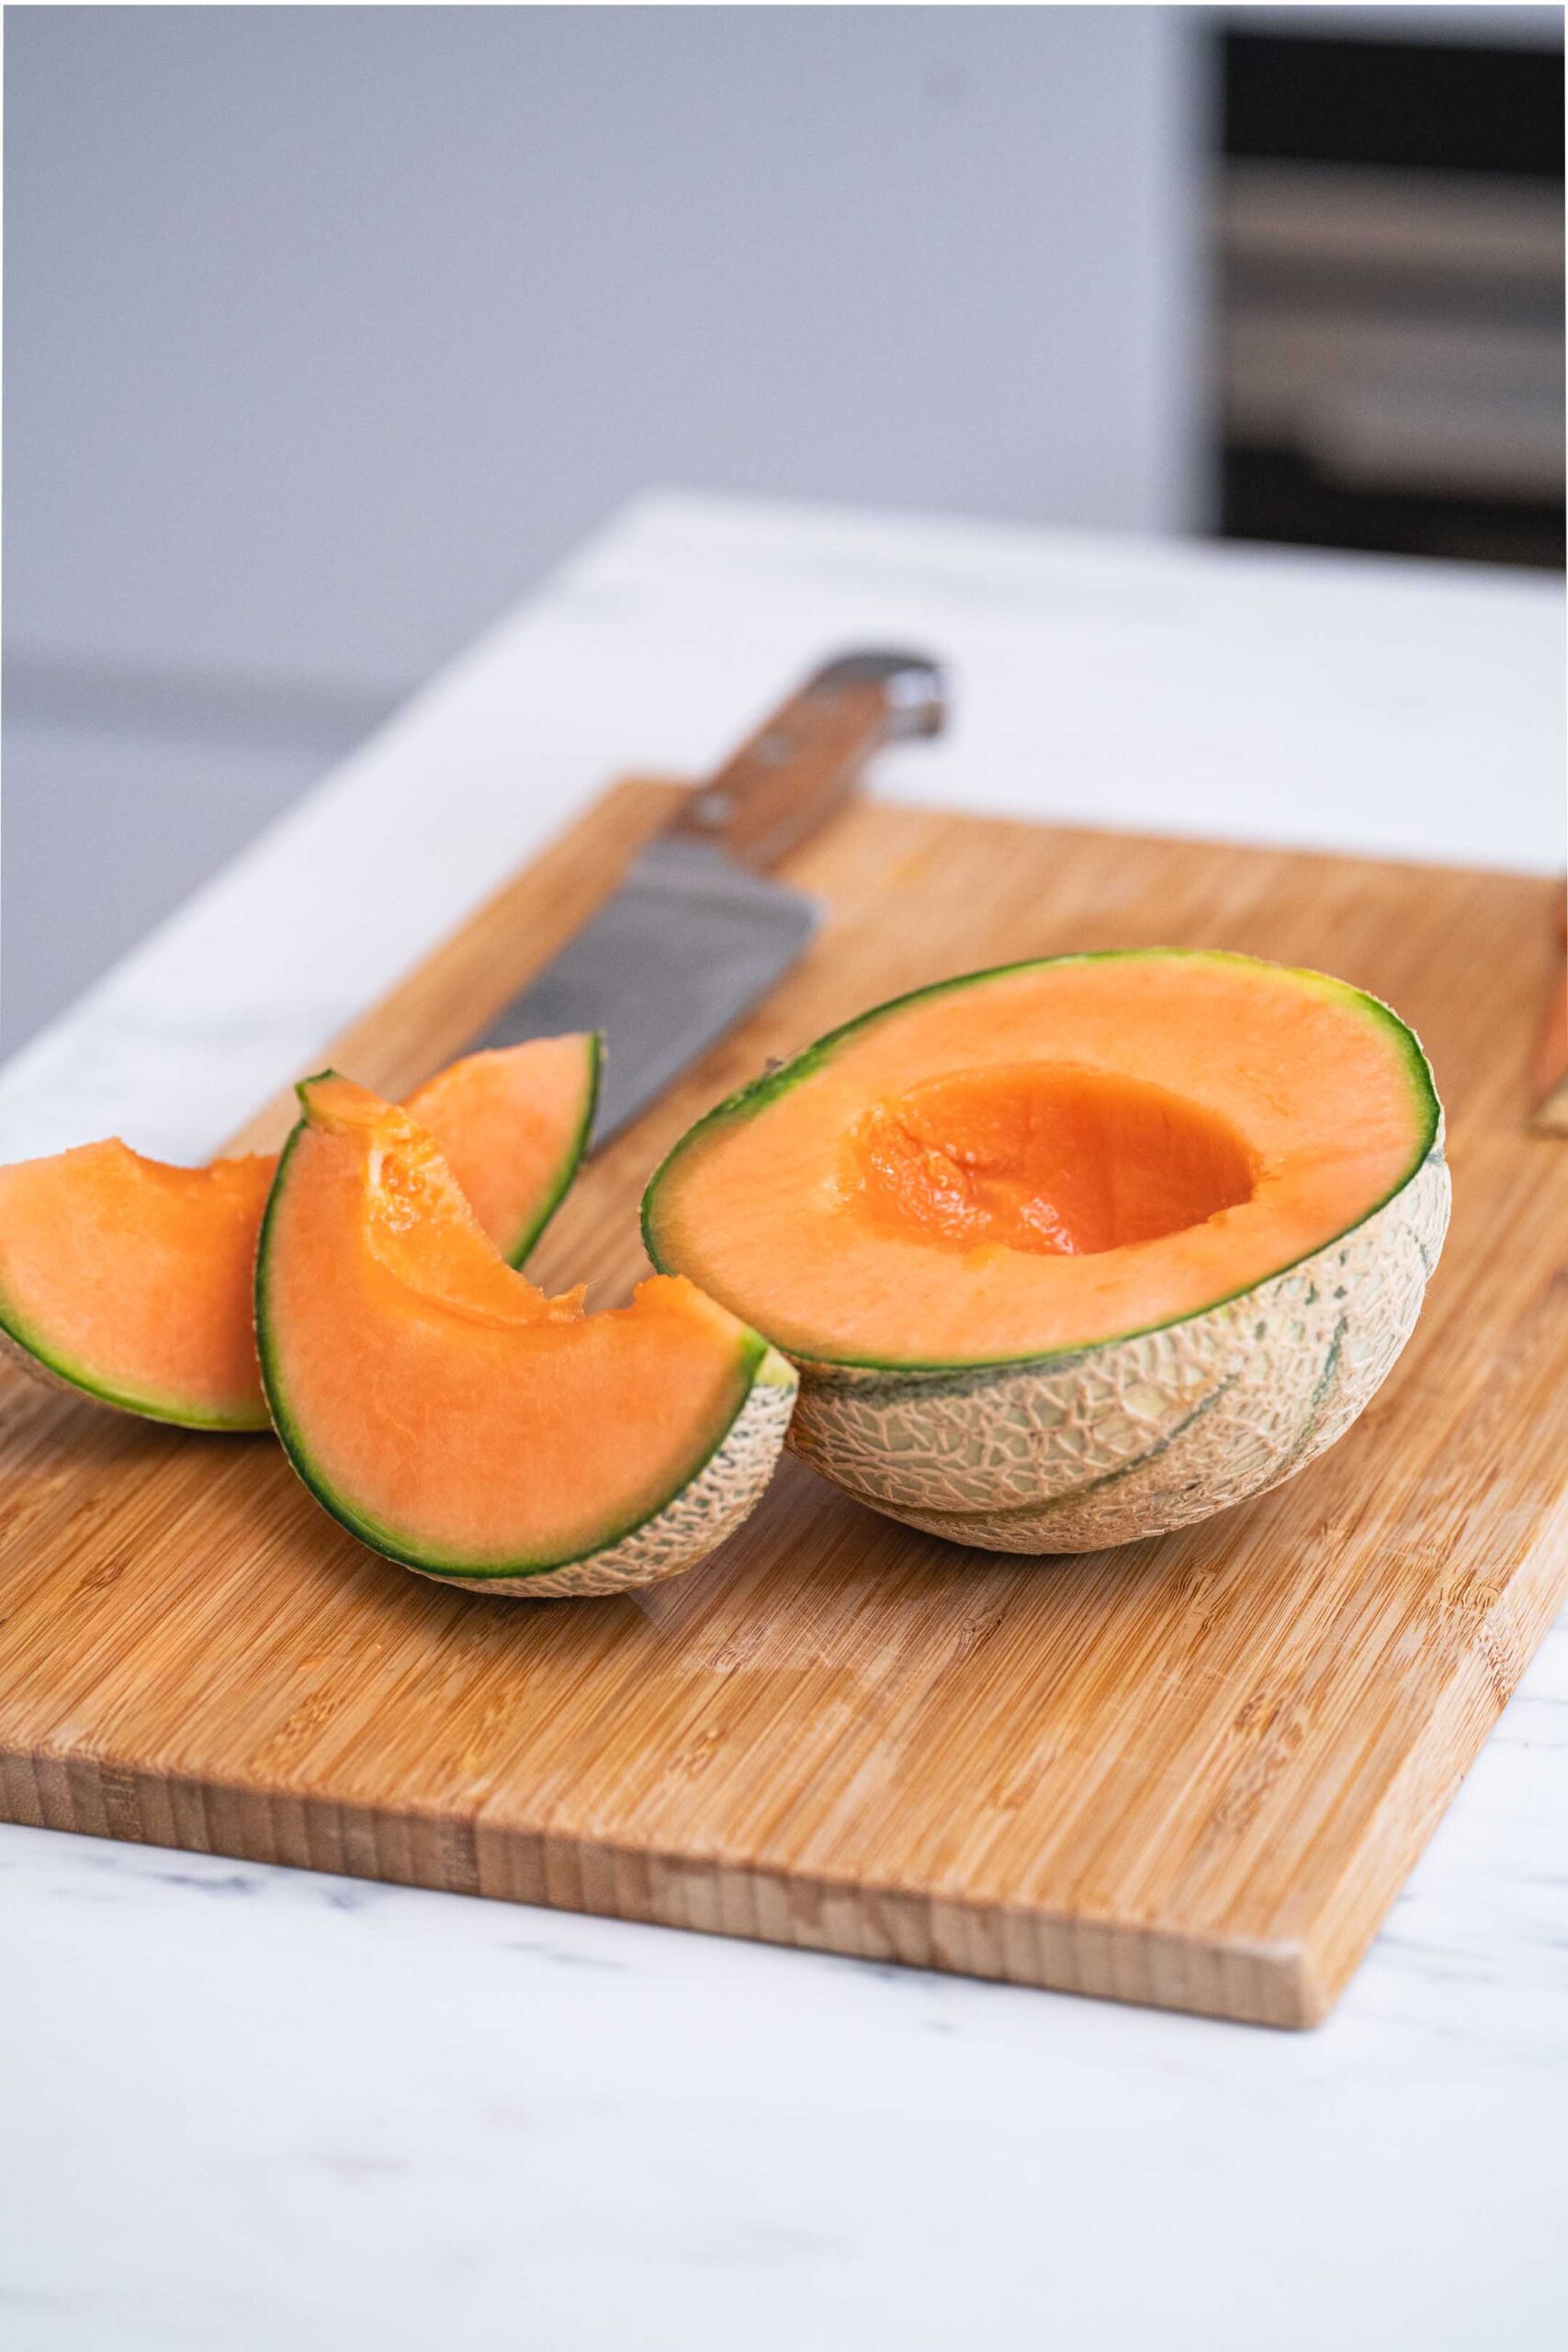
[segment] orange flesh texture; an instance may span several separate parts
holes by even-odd
[[[302,1089],[308,1117],[289,1152],[263,1245],[262,1308],[268,1380],[280,1427],[313,1484],[371,1536],[451,1570],[550,1566],[596,1549],[648,1518],[686,1483],[717,1444],[748,1392],[759,1342],[683,1279],[653,1277],[625,1309],[585,1316],[580,1292],[553,1302],[502,1261],[483,1235],[432,1141],[412,1119],[344,1080],[330,1077]]]
[[[256,1155],[190,1169],[150,1160],[116,1138],[0,1170],[0,1319],[46,1363],[93,1393],[175,1419],[229,1427],[267,1426],[256,1360],[252,1316],[255,1245],[276,1159]],[[590,1105],[594,1040],[584,1033],[468,1057],[432,1080],[413,1097],[453,1159],[482,1225],[507,1254],[531,1236],[549,1205],[553,1177],[571,1161]]]
[[[655,1182],[649,1220],[657,1262],[681,1269],[776,1343],[807,1359],[897,1365],[1022,1361],[1174,1321],[1258,1284],[1355,1224],[1414,1174],[1435,1126],[1436,1108],[1408,1035],[1371,1001],[1338,982],[1244,958],[1154,953],[1064,961],[955,986],[866,1022],[751,1115],[718,1116]]]
[[[509,1261],[523,1253],[552,1204],[553,1181],[569,1162],[586,1119],[594,1040],[586,1034],[528,1042],[523,1046],[477,1053],[456,1063],[408,1097],[405,1108],[434,1137],[483,1229]]]
[[[63,1375],[112,1400],[216,1425],[265,1426],[252,1329],[251,1293],[255,1241],[275,1165],[270,1156],[234,1159],[195,1169],[170,1166],[140,1157],[117,1138],[0,1170],[0,1315],[23,1340]]]

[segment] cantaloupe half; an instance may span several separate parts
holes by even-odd
[[[0,1346],[34,1375],[139,1416],[199,1429],[244,1430],[267,1426],[252,1325],[255,1247],[276,1157],[250,1155],[188,1169],[146,1159],[114,1138],[0,1170]],[[513,1263],[531,1247],[571,1181],[592,1127],[601,1062],[599,1037],[585,1034],[536,1041],[457,1061],[410,1097],[410,1109],[438,1139],[486,1231]]]
[[[283,1155],[265,1217],[256,1267],[256,1324],[265,1387],[276,1430],[297,1469],[329,1510],[370,1546],[426,1575],[523,1598],[617,1591],[691,1568],[742,1521],[768,1483],[782,1447],[797,1382],[791,1367],[740,1321],[682,1278],[653,1277],[624,1309],[585,1315],[581,1290],[552,1300],[504,1262],[482,1232],[431,1136],[408,1114],[329,1072],[299,1088],[304,1114]]]
[[[1417,1039],[1385,1005],[1341,981],[1230,954],[1151,950],[1062,957],[957,978],[884,1006],[835,1033],[715,1110],[677,1146],[648,1187],[644,1228],[654,1264],[689,1276],[795,1358],[803,1378],[791,1442],[815,1467],[863,1501],[920,1528],[987,1548],[1048,1553],[1111,1545],[1195,1521],[1290,1477],[1345,1430],[1381,1384],[1410,1333],[1446,1227],[1449,1196],[1438,1100]]]

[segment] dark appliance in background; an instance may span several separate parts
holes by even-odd
[[[1383,40],[1273,28],[1223,33],[1224,137],[1218,192],[1221,534],[1229,537],[1549,566],[1563,563],[1563,62],[1561,48],[1439,45],[1407,37]]]

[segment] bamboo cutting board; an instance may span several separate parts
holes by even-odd
[[[834,910],[819,944],[761,1012],[591,1165],[534,1263],[548,1287],[589,1276],[602,1303],[639,1272],[635,1208],[647,1170],[694,1115],[760,1067],[874,1001],[956,970],[1043,953],[1151,942],[1238,948],[1325,967],[1391,1000],[1422,1032],[1450,1109],[1455,1221],[1420,1327],[1389,1385],[1343,1443],[1284,1489],[1201,1526],[1112,1553],[1032,1561],[964,1551],[863,1512],[789,1459],[755,1519],[701,1570],[629,1597],[530,1605],[449,1592],[374,1557],[319,1510],[269,1439],[188,1436],[108,1415],[0,1374],[0,1751],[9,1817],[106,1835],[715,1930],[1282,2025],[1319,2018],[1346,1981],[1568,1588],[1568,1147],[1526,1134],[1532,1031],[1552,958],[1552,888],[1532,878],[1026,827],[869,804],[852,808],[785,869]],[[670,787],[623,785],[331,1049],[339,1067],[397,1094],[457,1050],[588,912],[670,805]],[[277,1141],[289,1114],[276,1103],[243,1140]]]

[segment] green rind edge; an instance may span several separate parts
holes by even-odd
[[[583,1159],[591,1138],[602,1086],[605,1044],[602,1032],[589,1032],[589,1081],[581,1115],[549,1187],[529,1224],[504,1256],[514,1269],[522,1269],[567,1195]]]
[[[293,1468],[324,1510],[361,1542],[395,1562],[446,1582],[475,1587],[502,1578],[545,1575],[590,1560],[629,1537],[671,1506],[719,1451],[747,1403],[770,1352],[769,1342],[743,1326],[742,1367],[745,1375],[735,1406],[698,1460],[688,1466],[657,1503],[581,1550],[545,1560],[523,1559],[459,1567],[434,1556],[360,1512],[337,1494],[316,1466],[287,1404],[280,1372],[274,1358],[266,1296],[272,1224],[284,1191],[289,1160],[309,1123],[302,1117],[293,1129],[278,1160],[258,1239],[255,1281],[255,1322],[263,1387],[274,1428]],[[303,1102],[307,1087],[335,1073],[328,1070],[301,1080],[296,1090]]]
[[[477,1588],[506,1577],[548,1575],[559,1569],[590,1562],[633,1536],[673,1506],[721,1450],[757,1387],[766,1385],[796,1385],[796,1376],[787,1358],[748,1328],[744,1353],[746,1377],[734,1409],[706,1450],[656,1507],[581,1552],[545,1563],[525,1562],[511,1566],[459,1569],[436,1566],[409,1551],[389,1550],[378,1539],[367,1539],[387,1555],[441,1581],[457,1586]],[[768,1368],[769,1356],[780,1357],[789,1373],[788,1384],[772,1382]]]
[[[112,1386],[90,1374],[43,1342],[0,1294],[0,1329],[19,1351],[34,1360],[45,1373],[91,1401],[151,1422],[208,1433],[254,1433],[266,1430],[267,1419],[240,1419],[225,1416],[203,1415],[168,1400],[158,1400]]]
[[[738,1120],[750,1118],[818,1070],[840,1046],[868,1026],[924,1000],[1021,973],[1071,964],[1166,959],[1241,965],[1319,987],[1363,1010],[1394,1033],[1423,1113],[1422,1142],[1398,1182],[1348,1225],[1254,1282],[1187,1313],[1038,1356],[902,1361],[810,1354],[773,1342],[804,1367],[886,1374],[891,1377],[948,1375],[1064,1366],[1098,1351],[1190,1322],[1249,1295],[1360,1227],[1403,1192],[1441,1145],[1442,1110],[1429,1063],[1416,1034],[1384,1001],[1333,976],[1232,951],[1156,947],[1089,951],[1021,960],[925,985],[878,1005],[824,1035],[777,1069],[764,1073],[715,1106],[681,1136],[649,1178],[641,1204],[641,1228],[648,1257],[660,1272],[682,1272],[665,1261],[658,1247],[656,1222],[659,1192],[682,1156],[706,1136]]]

